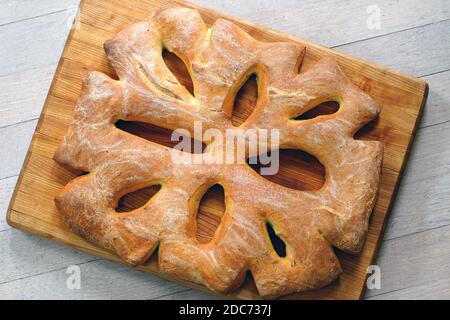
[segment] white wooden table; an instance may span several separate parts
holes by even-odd
[[[450,298],[450,175],[450,1],[446,0],[296,0],[271,1],[261,0],[193,0],[195,2],[256,23],[369,60],[424,79],[430,86],[429,98],[389,221],[377,260],[381,270],[381,289],[367,291],[366,299]],[[213,297],[158,278],[40,239],[10,228],[5,221],[6,210],[24,158],[73,19],[77,11],[79,0],[0,0],[0,298],[17,299],[94,299],[200,299]],[[67,268],[75,264],[81,269],[81,289],[67,288]],[[376,22],[380,13],[379,29]]]

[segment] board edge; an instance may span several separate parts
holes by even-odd
[[[416,134],[419,126],[418,126],[422,118],[424,109],[428,98],[429,90],[429,84],[422,79],[416,78],[418,80],[423,84],[423,89],[422,98],[411,134],[399,172],[397,180],[392,193],[391,200],[388,205],[376,243],[372,256],[369,261],[369,265],[373,265],[378,257],[378,253],[382,242],[384,242],[382,238],[385,232],[386,227],[394,204],[398,193],[403,176],[404,171],[409,158],[412,146],[415,140]],[[367,291],[367,286],[363,285],[359,299],[360,300],[364,299],[365,292]],[[368,274],[364,283],[366,283]]]

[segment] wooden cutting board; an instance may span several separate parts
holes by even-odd
[[[97,70],[114,77],[114,72],[108,63],[102,47],[104,41],[111,38],[120,30],[133,23],[144,19],[152,9],[167,4],[167,0],[83,0],[80,9],[80,20],[70,34],[23,167],[8,212],[7,220],[11,226],[109,260],[120,261],[118,257],[82,239],[68,230],[54,204],[54,198],[66,184],[78,174],[62,168],[51,159],[71,121],[75,102],[80,93],[82,79],[88,71]],[[329,287],[305,293],[291,295],[284,298],[299,299],[311,298],[322,299],[360,299],[364,293],[367,270],[374,260],[381,238],[387,216],[393,202],[394,197],[426,98],[428,89],[427,84],[421,80],[294,38],[184,2],[184,5],[198,9],[207,23],[211,24],[220,17],[233,21],[256,39],[267,42],[282,41],[294,41],[306,46],[307,51],[302,70],[306,70],[323,56],[331,56],[337,61],[347,76],[356,84],[371,95],[382,107],[381,117],[358,132],[358,139],[373,139],[385,142],[384,161],[379,196],[371,220],[366,242],[362,253],[354,257],[337,251],[345,273]],[[274,178],[276,182],[293,187],[311,188],[319,185],[324,171],[316,160],[303,153],[289,152],[281,157],[281,172]],[[220,190],[212,190],[202,204],[199,214],[198,239],[207,242],[220,220],[223,204]],[[134,124],[124,124],[124,129],[169,146],[170,131]],[[256,95],[256,88],[249,81],[239,93],[239,116],[249,112]],[[259,298],[250,275],[244,286],[226,297],[231,298],[254,299]],[[123,199],[123,208],[136,206],[149,197],[154,190],[146,190]],[[176,59],[168,54],[166,62],[188,87],[189,81]],[[158,275],[155,256],[137,269]],[[208,290],[202,286],[177,279],[171,279],[191,287]]]

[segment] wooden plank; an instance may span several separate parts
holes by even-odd
[[[448,89],[450,86],[450,71],[446,71],[448,72],[443,72],[422,78],[429,84],[430,88],[429,96],[430,98],[427,102],[427,106],[424,110],[423,118],[419,126],[420,128],[447,122],[450,120],[450,108],[448,107],[450,104],[450,93]]]
[[[0,112],[2,116],[0,119],[0,128],[22,122],[38,118],[42,110],[42,106],[54,75],[56,66],[42,66],[34,69],[16,72],[2,77],[0,77]]]
[[[7,230],[0,233],[0,242],[10,244],[0,246],[0,262],[3,270],[0,276],[0,284],[6,283],[61,268],[65,268],[69,265],[84,263],[89,261],[96,260],[97,258],[80,252],[73,249],[55,244],[43,239],[37,239],[27,234],[13,230]],[[33,251],[33,254],[28,254]]]
[[[71,23],[77,10],[73,9],[60,12],[35,19],[31,19],[17,24],[10,24],[0,27],[0,44],[0,76],[18,72],[24,70],[28,70],[44,66],[54,66],[57,62],[60,56],[67,34],[71,27]]]
[[[337,50],[350,54],[356,55],[364,59],[369,59],[374,62],[419,77],[439,72],[450,69],[450,41],[448,41],[448,31],[450,28],[450,20],[445,20],[416,29],[408,30],[400,33],[396,33],[388,36],[380,37],[337,47]],[[430,33],[434,36],[429,37]]]
[[[4,179],[0,179],[0,233],[3,231],[10,229],[10,227],[6,222],[6,216],[7,208],[11,198],[15,186],[17,181],[17,176],[13,176],[13,177],[6,178]]]
[[[155,300],[215,300],[219,298],[209,293],[199,291],[190,289],[181,291],[168,295],[166,295],[155,298]]]
[[[450,151],[448,140],[450,136],[450,121],[443,124],[429,127],[419,130],[405,173],[393,212],[386,231],[385,240],[443,226],[450,224],[450,185],[449,181]],[[450,100],[448,96],[446,101]]]
[[[0,179],[16,175],[18,174],[23,162],[35,127],[36,127],[37,120],[32,120],[32,121],[15,125],[0,129],[0,140],[2,143],[2,156],[0,159],[0,166],[2,169],[0,172]]]
[[[78,8],[80,0],[67,0],[63,1],[59,0],[22,0],[18,1],[0,1],[0,26],[30,19],[38,16],[42,16],[70,9]]]
[[[86,242],[68,231],[54,207],[52,197],[60,185],[64,184],[71,176],[52,161],[51,157],[69,120],[63,101],[72,102],[79,95],[80,78],[94,65],[101,70],[108,68],[107,64],[101,60],[104,55],[99,39],[109,33],[113,33],[124,27],[116,23],[127,21],[128,17],[144,18],[148,9],[164,2],[160,1],[129,0],[125,1],[99,1],[85,0],[84,5],[90,5],[90,10],[98,10],[97,16],[102,17],[108,11],[124,19],[115,19],[113,24],[101,19],[89,20],[87,15],[81,14],[81,28],[74,31],[65,50],[39,126],[29,153],[27,164],[22,172],[11,208],[9,219],[10,224],[42,237],[48,237],[95,255],[117,261],[118,258]],[[338,298],[359,298],[365,285],[365,272],[375,253],[383,225],[399,175],[403,167],[405,156],[421,110],[423,97],[426,87],[422,81],[392,71],[306,42],[308,52],[304,65],[305,70],[325,55],[329,55],[336,59],[344,70],[354,82],[369,91],[372,96],[383,105],[382,117],[374,129],[366,137],[384,140],[386,144],[385,161],[380,194],[371,222],[370,230],[365,247],[361,255],[354,257],[340,254],[345,272],[339,281],[324,289],[293,297]],[[297,41],[293,38],[245,23],[232,20],[258,39],[264,41]],[[234,293],[229,297],[252,298],[256,297],[253,285],[250,283]],[[207,10],[201,10],[204,17],[209,23],[217,18],[217,13]],[[157,273],[153,259],[149,264],[138,268],[153,273]],[[86,50],[76,50],[76,42],[87,44]],[[99,33],[83,32],[93,26]],[[46,170],[37,170],[45,165],[49,165]],[[198,285],[188,284],[196,288],[202,288]]]
[[[446,300],[450,299],[450,279],[446,278],[435,281],[429,282],[421,286],[415,286],[403,289],[395,290],[391,292],[385,294],[377,295],[372,297],[368,297],[368,299],[375,300],[386,300],[390,299],[401,300]]]
[[[151,299],[176,293],[187,289],[186,288],[172,282],[131,269],[118,264],[103,260],[96,261],[88,263],[80,263],[76,264],[80,269],[80,290],[68,288],[66,284],[69,274],[66,273],[69,262],[66,258],[66,265],[47,273],[37,275],[33,277],[26,277],[0,285],[0,296],[4,299],[34,299],[37,295],[42,299],[145,299]]]
[[[382,35],[437,22],[450,18],[450,2],[441,0],[423,1],[407,1],[385,0],[378,1],[366,0],[353,0],[349,1],[333,0],[318,1],[314,0],[304,0],[300,2],[296,0],[272,1],[259,0],[247,1],[195,0],[194,3],[215,9],[239,18],[256,22],[266,27],[316,43],[331,47],[375,37]],[[367,27],[367,21],[370,15],[367,10],[374,5],[379,8],[381,16],[381,24],[379,29]],[[357,56],[360,54],[350,53]],[[389,50],[389,46],[384,48]]]
[[[449,297],[449,287],[450,277],[448,274],[448,268],[450,261],[450,247],[447,245],[450,240],[450,226],[437,228],[420,233],[403,237],[383,243],[376,263],[381,267],[381,289],[367,291],[367,297],[390,298],[413,298],[417,299],[424,298],[445,299]],[[442,285],[436,287],[436,282],[441,282]],[[427,290],[422,291],[429,283],[430,285]]]

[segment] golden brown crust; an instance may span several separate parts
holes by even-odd
[[[105,44],[106,53],[120,80],[116,81],[100,73],[90,72],[84,80],[81,96],[77,103],[73,123],[55,155],[55,160],[64,166],[91,172],[69,183],[55,201],[72,231],[116,253],[132,265],[143,264],[159,244],[158,261],[160,271],[199,283],[219,292],[226,292],[240,285],[245,271],[251,270],[261,296],[273,297],[327,285],[339,275],[341,268],[331,246],[350,252],[361,251],[378,188],[383,148],[380,142],[354,140],[353,135],[358,129],[379,114],[380,110],[371,98],[347,80],[335,62],[325,58],[305,73],[298,75],[298,57],[304,53],[304,48],[294,43],[261,43],[228,21],[219,19],[209,30],[196,10],[175,6],[169,6],[153,12],[146,21],[133,25]],[[141,139],[116,128],[114,124],[118,119],[143,121],[171,129],[184,128],[192,133],[194,121],[202,121],[204,129],[235,130],[230,119],[234,97],[248,74],[258,73],[259,99],[254,112],[240,128],[266,129],[277,128],[280,132],[280,147],[303,150],[317,157],[326,169],[326,182],[319,191],[297,191],[269,182],[243,164],[177,164],[172,161],[172,149]],[[217,182],[224,186],[226,210],[219,228],[209,244],[200,244],[195,237],[195,216],[199,200],[208,188]],[[130,212],[118,214],[115,210],[118,199],[125,194],[158,183],[163,187],[145,206]],[[166,67],[161,54],[164,48],[177,54],[187,65],[194,84],[194,97],[185,89]],[[341,106],[337,113],[303,121],[289,120],[326,100],[338,100]],[[284,259],[276,255],[270,243],[265,226],[268,220],[287,245],[287,255]],[[212,155],[202,154],[204,160]]]

